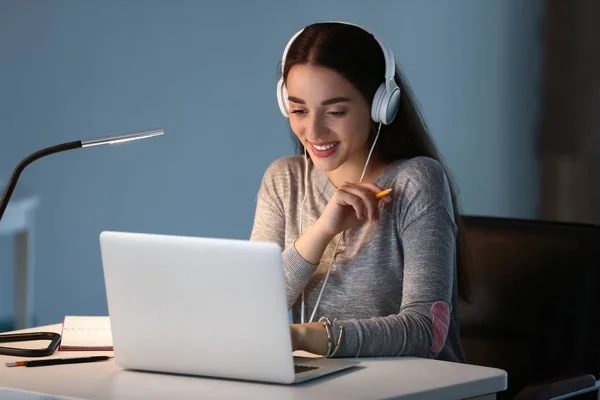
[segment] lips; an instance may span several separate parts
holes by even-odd
[[[318,157],[327,157],[333,154],[337,149],[340,142],[338,141],[336,142],[311,142],[310,145],[313,154]]]

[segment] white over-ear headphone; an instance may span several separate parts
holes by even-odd
[[[374,122],[389,125],[394,119],[397,114],[401,92],[394,79],[396,65],[394,56],[390,48],[377,36],[363,27],[351,23],[334,21],[334,22],[358,27],[371,34],[381,47],[385,61],[385,76],[384,81],[378,88],[373,99],[371,111],[371,117]],[[289,117],[289,109],[287,92],[283,78],[283,74],[285,66],[285,62],[289,48],[296,38],[302,33],[304,28],[295,34],[288,42],[284,50],[282,59],[281,68],[282,75],[277,85],[277,97],[279,106],[282,113],[285,117]]]

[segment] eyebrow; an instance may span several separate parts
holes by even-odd
[[[336,97],[325,100],[320,104],[324,106],[334,104],[342,102],[348,102],[352,101],[348,98],[344,97]],[[305,104],[305,101],[299,98],[293,96],[289,96],[288,99],[291,103],[292,102],[300,104]]]

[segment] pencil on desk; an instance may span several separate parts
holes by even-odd
[[[388,188],[376,194],[375,197],[376,199],[380,199],[388,194],[392,191],[392,188]]]
[[[67,358],[56,358],[36,360],[5,362],[6,367],[18,367],[23,366],[28,367],[45,366],[63,364],[85,363],[90,362],[104,361],[113,358],[113,356],[93,356],[89,357]]]

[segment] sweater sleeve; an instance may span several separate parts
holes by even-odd
[[[298,253],[294,245],[296,238],[286,241],[286,216],[286,204],[289,208],[289,198],[291,191],[298,188],[293,188],[290,179],[290,173],[284,161],[280,160],[271,164],[265,173],[257,197],[255,215],[250,240],[255,241],[264,241],[277,243],[282,249],[282,255],[287,296],[288,310],[296,302],[302,291],[308,283],[317,265],[309,263]]]
[[[399,218],[398,235],[403,252],[403,262],[402,299],[400,309],[397,314],[365,319],[352,319],[333,322],[336,338],[343,325],[343,334],[336,357],[409,356],[435,358],[445,345],[450,321],[453,287],[456,227],[453,217],[451,197],[448,184],[440,164],[433,162],[415,164],[418,168],[411,172],[411,177],[402,188],[401,200],[396,205],[395,215]]]

